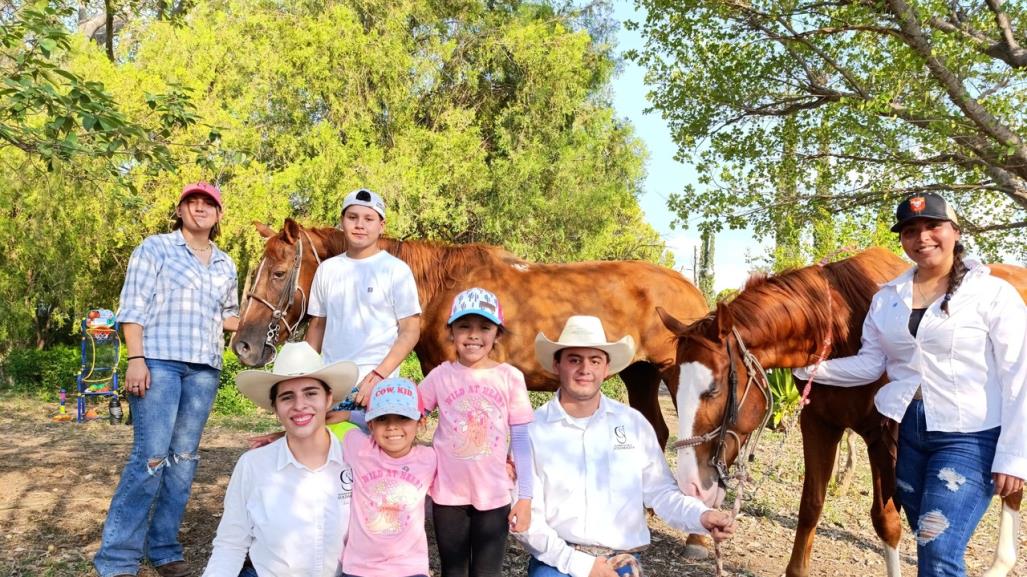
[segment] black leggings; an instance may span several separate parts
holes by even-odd
[[[433,504],[432,512],[436,539],[441,561],[441,577],[501,577],[502,568],[509,530],[508,519],[510,505],[487,511],[480,511],[469,505],[453,506]]]

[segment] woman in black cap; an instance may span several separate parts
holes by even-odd
[[[905,512],[917,540],[918,574],[922,576],[965,576],[964,556],[967,543],[995,493],[1003,497],[1022,489],[1027,470],[1027,308],[1011,284],[991,275],[987,266],[965,258],[957,216],[941,196],[928,193],[909,197],[898,206],[892,232],[898,232],[903,250],[916,266],[885,285],[875,294],[863,326],[862,347],[856,356],[826,361],[817,369],[816,382],[840,386],[856,386],[875,381],[886,371],[891,381],[879,390],[874,401],[881,414],[900,423],[896,475],[896,500]],[[811,367],[794,371],[797,377],[808,378]],[[888,551],[890,561],[897,564],[897,552]]]

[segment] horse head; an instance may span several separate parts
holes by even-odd
[[[308,230],[291,219],[286,219],[280,233],[261,223],[254,222],[256,229],[266,241],[263,254],[255,275],[245,291],[239,327],[232,341],[232,348],[243,366],[260,367],[274,360],[276,347],[292,334],[306,315],[309,294],[315,272],[322,259],[331,256],[325,234],[316,230]]]
[[[771,400],[765,374],[756,358],[749,352],[736,327],[732,310],[728,304],[720,303],[712,314],[690,325],[683,324],[661,308],[657,309],[664,324],[677,338],[677,362],[679,373],[676,397],[679,423],[678,440],[674,445],[677,451],[677,479],[681,490],[704,501],[709,507],[721,503],[730,476],[729,469],[738,457],[751,449],[747,443],[751,435],[760,433],[770,413]]]

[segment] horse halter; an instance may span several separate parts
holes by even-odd
[[[753,460],[756,446],[763,431],[773,412],[773,399],[764,369],[758,360],[746,347],[737,329],[733,327],[732,331],[741,359],[747,370],[748,378],[740,400],[737,396],[737,372],[735,368],[736,357],[729,338],[725,343],[728,359],[728,398],[720,426],[706,433],[679,440],[671,445],[676,450],[703,445],[715,440],[716,446],[708,463],[717,471],[719,487],[726,489],[728,478],[745,479],[747,475],[747,464]],[[731,428],[736,424],[741,406],[745,403],[754,384],[756,389],[764,396],[766,409],[758,427],[743,442],[738,434]],[[726,461],[727,437],[732,437],[738,448],[738,454],[733,464],[737,471],[732,475]]]
[[[302,268],[302,258],[304,250],[303,238],[297,238],[293,265],[286,281],[286,286],[292,286],[292,290],[288,290],[279,297],[277,307],[258,295],[251,290],[246,296],[247,301],[252,299],[268,307],[272,312],[268,325],[266,337],[263,346],[272,348],[272,363],[276,355],[275,350],[282,324],[286,329],[286,337],[290,336],[305,316],[307,309],[307,294],[299,284]],[[294,323],[290,325],[286,317],[295,300],[295,295],[298,291],[301,296],[301,306],[300,313]],[[305,237],[318,266],[321,264],[321,259],[306,229],[301,229],[303,237]],[[261,263],[253,283],[254,288],[258,285],[260,277],[266,263],[266,257]]]

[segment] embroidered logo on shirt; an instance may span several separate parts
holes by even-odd
[[[347,468],[342,470],[340,474],[340,479],[342,490],[344,495],[348,495],[352,492],[353,484],[353,473],[351,468]]]
[[[374,287],[370,286],[366,288],[368,293],[372,293],[373,292],[373,288]]]
[[[626,434],[625,427],[621,425],[622,426],[616,426],[613,431],[616,441],[614,445],[614,450],[624,450],[633,449],[634,445],[628,442],[628,439]]]

